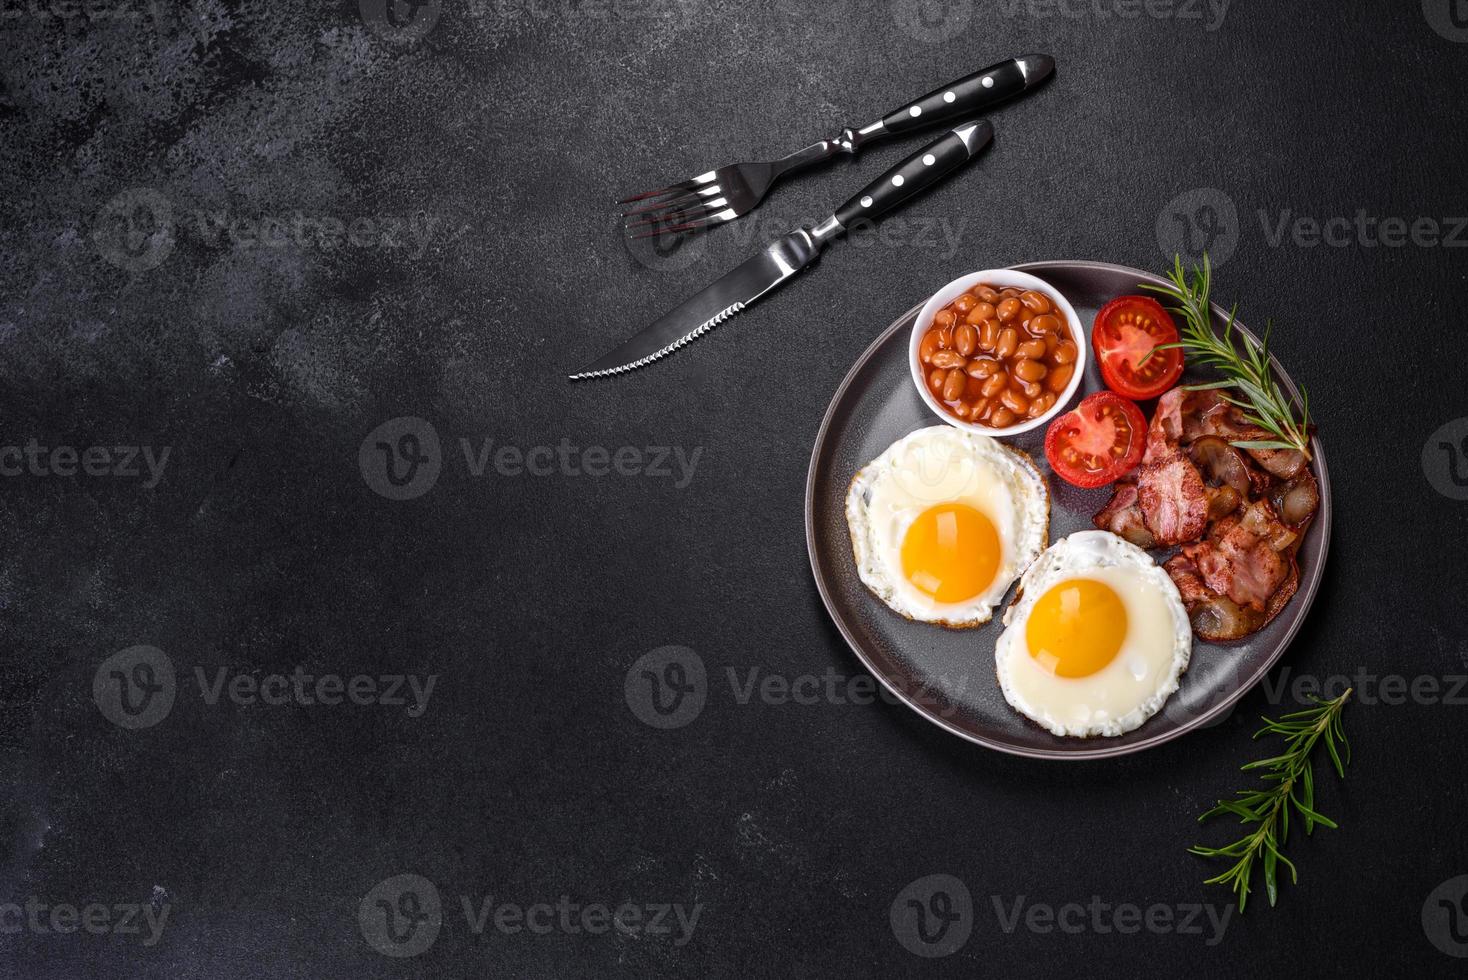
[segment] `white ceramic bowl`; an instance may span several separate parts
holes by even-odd
[[[929,409],[946,423],[958,428],[993,437],[1011,436],[1040,427],[1065,410],[1082,384],[1088,357],[1088,343],[1076,312],[1064,296],[1051,285],[1030,274],[1007,269],[995,269],[975,272],[953,280],[930,298],[919,313],[912,329],[909,354],[910,373],[914,384]],[[996,288],[1013,287],[1041,292],[1051,300],[1057,312],[1062,314],[1078,350],[1077,368],[1065,390],[1049,410],[1036,418],[1024,420],[1005,428],[996,428],[961,420],[951,415],[931,393],[926,382],[926,370],[921,362],[919,352],[921,341],[939,311],[967,291],[980,284]]]

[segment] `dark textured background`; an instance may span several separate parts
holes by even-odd
[[[1174,198],[1234,203],[1236,248],[1216,277],[1250,323],[1275,317],[1277,354],[1311,391],[1330,455],[1337,510],[1329,569],[1312,615],[1275,676],[1371,673],[1444,678],[1468,672],[1462,551],[1468,505],[1434,491],[1421,461],[1434,429],[1468,413],[1462,300],[1466,253],[1450,247],[1270,244],[1278,214],[1446,219],[1468,213],[1462,104],[1468,48],[1429,26],[1436,4],[1238,4],[1217,21],[999,3],[646,0],[447,0],[418,10],[418,28],[374,30],[355,4],[0,4],[0,444],[170,446],[164,478],[10,475],[0,481],[0,768],[4,778],[0,902],[166,904],[163,939],[24,931],[0,935],[0,973],[17,977],[789,976],[1329,972],[1446,974],[1462,966],[1429,943],[1420,916],[1433,888],[1468,871],[1466,705],[1357,703],[1346,715],[1355,753],[1347,781],[1321,778],[1320,806],[1343,826],[1294,843],[1301,884],[1229,923],[1226,936],[1002,933],[990,902],[1224,903],[1186,846],[1227,836],[1192,819],[1239,785],[1255,714],[1282,708],[1256,689],[1229,721],[1141,755],[1094,765],[1043,764],[986,753],[891,705],[738,703],[726,668],[786,676],[860,671],[820,607],[805,555],[801,505],[809,448],[827,401],[852,360],[891,319],[958,273],[1039,258],[1095,258],[1158,269]],[[983,162],[895,217],[888,234],[837,245],[812,273],[680,355],[628,378],[570,387],[561,378],[788,224],[817,218],[915,145],[898,142],[782,187],[755,218],[668,254],[624,247],[610,200],[722,161],[780,154],[993,61],[1034,49],[1055,55],[1060,73],[1047,89],[995,113],[997,144]],[[506,902],[703,903],[693,938],[470,933],[458,907],[460,895]],[[438,674],[421,718],[392,707],[207,704],[192,672],[290,673]],[[469,474],[458,440],[517,446],[677,447],[702,453],[692,477]],[[897,943],[887,911],[905,885],[935,872],[964,880],[978,909],[972,939],[947,959],[918,959]],[[404,872],[435,882],[446,911],[436,943],[414,959],[381,956],[359,930],[358,905],[377,883]],[[669,643],[692,648],[709,669],[708,705],[687,727],[659,731],[636,720],[623,691],[632,662]],[[176,704],[157,726],[115,727],[91,700],[103,659],[137,643],[165,650],[178,672]],[[374,492],[357,459],[368,432],[404,415],[429,420],[442,440],[442,475],[422,497],[396,502]],[[360,223],[356,242],[256,241],[248,229],[294,215]],[[382,239],[382,221],[414,217],[427,242]]]

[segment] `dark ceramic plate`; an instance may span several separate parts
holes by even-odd
[[[1058,738],[1014,711],[1005,701],[994,673],[993,646],[1002,628],[999,614],[981,629],[957,630],[908,621],[890,610],[863,586],[856,571],[844,511],[845,496],[854,473],[906,433],[941,422],[924,405],[911,380],[907,360],[911,327],[921,302],[885,330],[857,361],[836,391],[814,444],[806,491],[806,533],[814,580],[834,621],[860,660],[895,696],[933,723],[972,742],[1005,752],[1038,758],[1079,759],[1120,755],[1143,750],[1226,718],[1230,706],[1258,682],[1280,657],[1305,618],[1321,580],[1331,526],[1331,493],[1324,455],[1318,439],[1312,442],[1313,466],[1320,485],[1320,508],[1297,555],[1302,578],[1296,595],[1274,621],[1242,642],[1215,646],[1195,638],[1190,666],[1165,708],[1136,729],[1117,738]],[[1060,261],[1014,266],[1047,281],[1068,298],[1088,332],[1099,308],[1117,296],[1138,293],[1142,284],[1162,285],[1162,279],[1139,270],[1105,263]],[[1043,455],[1044,426],[1006,441],[1030,453],[1051,486],[1050,541],[1093,526],[1090,519],[1110,498],[1110,489],[1077,490],[1052,475]],[[1077,399],[1102,387],[1093,356]],[[1294,384],[1276,362],[1274,366],[1284,390],[1296,395]],[[1227,313],[1214,305],[1215,329],[1222,327]]]

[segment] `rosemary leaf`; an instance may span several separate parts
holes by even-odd
[[[1235,799],[1221,800],[1199,818],[1201,822],[1218,815],[1232,815],[1250,829],[1242,837],[1223,847],[1191,846],[1189,852],[1200,857],[1234,859],[1232,866],[1204,883],[1229,885],[1236,897],[1240,912],[1244,911],[1251,888],[1255,860],[1262,862],[1265,891],[1271,907],[1277,903],[1278,865],[1282,862],[1290,872],[1291,883],[1297,881],[1297,868],[1282,852],[1288,840],[1291,809],[1301,816],[1308,837],[1316,825],[1337,830],[1339,825],[1315,809],[1312,753],[1317,743],[1323,741],[1339,775],[1344,777],[1344,761],[1350,757],[1340,715],[1353,690],[1349,689],[1331,701],[1315,700],[1317,706],[1272,720],[1268,718],[1255,736],[1272,735],[1285,739],[1284,753],[1245,764],[1242,771],[1264,770],[1265,787],[1238,791]]]
[[[1290,449],[1295,448],[1289,443],[1278,440],[1241,440],[1230,443],[1236,447],[1246,449]]]
[[[1243,398],[1226,397],[1243,410],[1247,419],[1277,439],[1233,442],[1241,448],[1298,450],[1309,460],[1310,428],[1307,391],[1301,389],[1298,407],[1281,390],[1270,367],[1269,341],[1272,325],[1269,321],[1257,342],[1240,333],[1235,337],[1236,307],[1230,310],[1221,336],[1213,330],[1210,304],[1211,265],[1205,252],[1201,268],[1194,267],[1191,278],[1185,273],[1180,255],[1175,257],[1174,269],[1167,275],[1169,282],[1164,286],[1147,285],[1143,287],[1168,299],[1182,319],[1179,342],[1157,346],[1142,359],[1142,364],[1156,351],[1180,347],[1194,364],[1214,368],[1223,376],[1220,381],[1203,385],[1187,385],[1188,390],[1231,389],[1242,394]]]

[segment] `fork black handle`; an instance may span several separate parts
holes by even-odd
[[[1034,87],[1053,73],[1054,61],[1048,55],[1033,54],[995,64],[935,90],[917,101],[907,104],[883,117],[881,124],[888,134],[898,135],[929,127],[963,117],[970,117],[985,109]]]
[[[842,228],[848,230],[860,221],[880,218],[908,199],[938,184],[973,158],[992,141],[994,127],[986,120],[978,120],[959,126],[905,160],[878,178],[836,210],[834,216]]]

